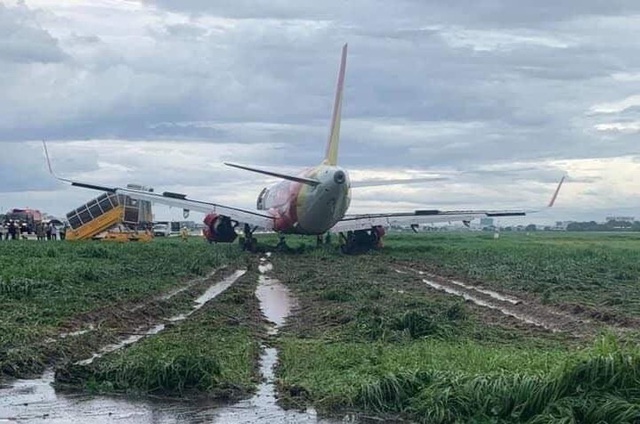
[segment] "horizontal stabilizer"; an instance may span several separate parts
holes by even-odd
[[[228,166],[249,171],[280,178],[313,186],[316,186],[320,184],[320,181],[313,179],[298,176],[294,176],[260,169],[248,167],[247,166],[225,162],[224,164]]]

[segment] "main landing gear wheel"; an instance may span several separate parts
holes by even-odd
[[[373,249],[378,249],[382,247],[382,237],[384,236],[385,232],[382,227],[377,226],[367,230],[348,231],[345,237],[345,233],[340,233],[340,247],[343,254],[352,254],[363,253]]]

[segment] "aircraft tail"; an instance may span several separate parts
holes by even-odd
[[[343,91],[346,66],[347,50],[347,43],[343,47],[335,97],[332,117],[331,128],[327,145],[325,158],[323,163],[327,165],[337,165],[339,139]]]

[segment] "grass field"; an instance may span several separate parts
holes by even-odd
[[[236,246],[221,246],[212,250],[198,239],[186,244],[174,239],[141,244],[124,244],[100,242],[73,243],[59,242],[8,241],[0,243],[0,369],[3,374],[20,376],[40,371],[57,356],[66,356],[70,354],[66,343],[48,343],[47,339],[64,332],[78,330],[90,322],[101,323],[107,316],[119,311],[126,312],[129,306],[143,302],[191,278],[203,275],[214,268],[237,261],[240,256]]]
[[[212,305],[185,322],[168,329],[156,336],[147,338],[128,349],[124,349],[99,359],[89,366],[69,364],[65,367],[58,369],[56,379],[60,383],[99,392],[119,392],[200,397],[204,395],[227,400],[243,397],[254,389],[259,378],[256,367],[259,354],[259,338],[263,335],[261,313],[255,296],[256,274],[248,273],[230,288],[216,298]]]
[[[640,419],[640,351],[636,348],[637,330],[632,326],[620,326],[637,317],[637,302],[640,292],[640,238],[633,235],[513,234],[496,240],[486,234],[406,234],[387,237],[384,251],[351,258],[320,251],[299,257],[278,255],[274,260],[276,273],[301,299],[300,310],[285,329],[281,339],[280,388],[285,402],[296,407],[311,403],[326,411],[352,409],[370,414],[405,418],[422,422],[635,422]],[[550,332],[426,287],[418,277],[393,272],[399,266],[409,266],[519,296],[532,306],[555,309],[583,320],[584,310],[592,310],[589,337]]]
[[[547,302],[558,304],[577,304],[618,317],[640,317],[640,298],[637,293],[640,280],[640,234],[630,233],[562,233],[534,232],[527,235],[520,233],[502,233],[500,240],[494,240],[492,234],[440,234],[418,235],[411,234],[393,235],[385,240],[387,245],[385,254],[397,259],[409,260],[413,263],[423,263],[441,274],[450,275],[474,281],[481,281],[497,288],[534,295]]]
[[[640,352],[637,347],[640,310],[640,236],[631,234],[512,233],[494,240],[491,234],[391,234],[382,251],[346,257],[333,248],[272,255],[273,273],[296,295],[298,306],[276,338],[269,339],[280,351],[276,382],[282,404],[293,408],[313,405],[323,412],[356,411],[386,419],[396,417],[421,422],[548,422],[640,422]],[[257,255],[240,253],[236,245],[208,245],[199,241],[164,240],[143,244],[0,242],[0,363],[4,375],[22,375],[41,371],[47,363],[58,364],[57,382],[100,392],[130,392],[177,396],[244,397],[256,387],[259,344],[265,337],[255,291]],[[200,279],[170,300],[157,300],[158,296],[225,264],[250,270],[237,283],[186,320],[125,349],[104,356],[89,366],[69,365],[125,332],[184,310],[216,277]],[[424,275],[434,275],[442,281],[454,280],[522,299],[516,308],[543,320],[558,314],[571,322],[557,332],[427,286]],[[95,330],[76,337],[61,337],[64,333],[85,329],[92,324]],[[288,242],[294,247],[300,242],[293,236]]]

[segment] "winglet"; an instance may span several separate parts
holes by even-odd
[[[342,51],[342,54],[335,97],[332,117],[331,128],[325,155],[324,164],[333,166],[337,165],[338,150],[340,130],[341,114],[344,83],[346,67],[347,51],[348,44],[344,44]]]
[[[43,139],[42,141],[43,147],[46,161],[49,173],[53,175],[53,176],[57,178],[52,168],[48,151],[46,143]]]
[[[547,207],[549,208],[553,207],[554,204],[557,198],[563,183],[565,181],[566,175],[562,177],[554,193]]]
[[[59,177],[54,171],[51,162],[46,141],[42,140],[43,147],[46,161],[49,173],[55,178],[61,181],[68,183],[72,183],[73,182],[69,180],[64,178]]]
[[[64,178],[57,175],[53,170],[50,159],[46,142],[42,140],[44,151],[45,156],[49,172],[53,177],[62,182],[70,184],[74,186],[96,190],[114,193],[116,192],[116,188],[101,186],[93,184],[79,182]]]

